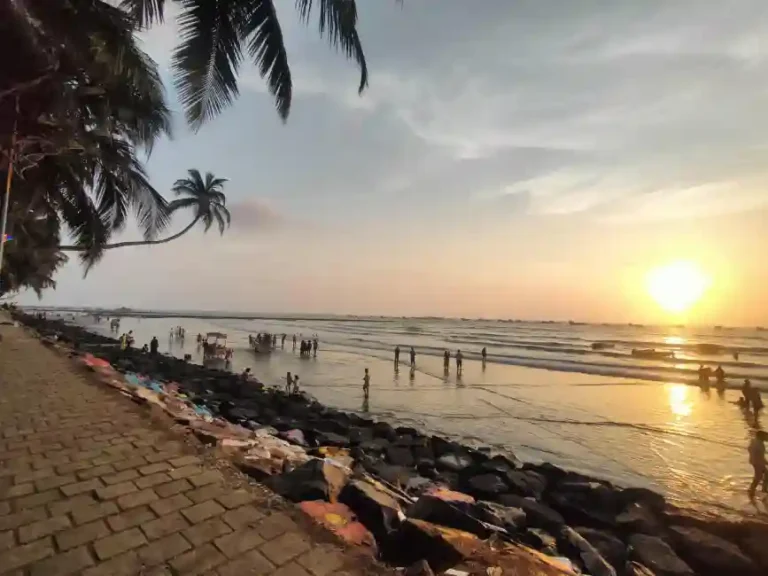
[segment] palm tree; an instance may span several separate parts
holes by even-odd
[[[226,199],[222,189],[227,179],[214,177],[213,173],[207,172],[204,181],[198,169],[189,169],[187,178],[180,179],[175,182],[172,189],[178,198],[169,203],[169,212],[173,213],[182,209],[192,208],[195,214],[193,220],[181,231],[171,236],[158,240],[130,241],[104,245],[104,250],[134,246],[140,246],[164,244],[176,239],[187,233],[199,222],[203,222],[206,233],[216,221],[221,235],[230,224],[232,218],[226,206]],[[81,251],[85,249],[80,246],[59,246],[61,251]]]
[[[245,50],[258,68],[275,100],[277,110],[283,121],[287,118],[290,110],[293,83],[282,32],[275,8],[275,0],[172,0],[182,8],[179,18],[181,41],[174,52],[173,65],[176,86],[189,123],[195,128],[217,114],[238,96],[237,74]],[[320,36],[326,35],[331,46],[342,51],[346,57],[355,61],[360,69],[358,90],[361,94],[368,84],[367,64],[357,29],[357,9],[355,0],[294,0],[302,21],[308,22],[315,4],[318,19]],[[142,28],[163,20],[166,0],[122,0],[122,5],[136,20]]]
[[[146,239],[153,239],[170,222],[168,203],[150,184],[138,155],[141,150],[149,151],[158,137],[170,133],[171,120],[157,66],[138,46],[134,38],[135,22],[125,11],[100,0],[0,0],[0,51],[13,55],[0,63],[0,177],[5,184],[13,173],[11,198],[23,198],[25,209],[34,211],[44,207],[67,227],[81,250],[80,258],[90,266],[97,261],[112,234],[125,226],[129,212],[133,212]]]

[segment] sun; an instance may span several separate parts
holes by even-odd
[[[709,286],[710,280],[695,263],[688,261],[676,261],[654,269],[649,272],[647,280],[648,294],[666,311],[672,313],[682,313],[688,310],[701,299]]]

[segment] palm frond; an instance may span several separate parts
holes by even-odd
[[[156,22],[162,23],[164,19],[164,10],[165,0],[122,0],[121,7],[127,11],[134,19],[139,27],[144,28],[149,26]]]
[[[361,94],[368,85],[368,70],[365,56],[357,30],[357,22],[358,18],[355,0],[315,0],[319,5],[319,14],[318,19],[320,36],[324,36],[326,32],[329,43],[333,48],[340,49],[346,57],[355,61],[360,69],[360,80],[358,90]],[[296,7],[305,23],[309,22],[313,6],[313,0],[296,0]]]
[[[241,39],[238,29],[242,0],[178,0],[183,8],[178,20],[182,42],[173,54],[174,80],[188,122],[196,131],[208,119],[217,115],[238,96],[237,73],[242,57]]]

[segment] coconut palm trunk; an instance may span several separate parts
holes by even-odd
[[[199,221],[202,216],[198,215],[192,220],[192,222],[179,232],[169,237],[157,240],[135,241],[127,241],[104,245],[101,249],[105,250],[136,246],[158,245],[167,243],[179,238],[185,234],[195,226]],[[85,251],[89,248],[73,245],[59,246],[59,250],[64,251],[74,251],[78,252]]]

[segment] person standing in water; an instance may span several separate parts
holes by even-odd
[[[748,490],[750,499],[754,499],[757,486],[762,483],[762,491],[768,493],[768,472],[766,469],[766,454],[765,441],[768,440],[768,432],[760,430],[756,432],[755,436],[750,443],[748,448],[750,465],[752,465],[754,472],[753,479]]]
[[[410,349],[410,362],[411,370],[415,370],[416,364],[416,354],[415,350],[412,346]]]
[[[395,370],[397,370],[399,365],[400,348],[399,345],[395,347],[394,354],[394,360]]]
[[[286,381],[286,392],[287,394],[291,394],[294,382],[291,372],[287,372]]]
[[[153,336],[150,343],[150,352],[152,355],[156,355],[158,351],[159,345],[159,344],[158,340],[156,336]]]
[[[364,398],[367,400],[369,397],[370,384],[370,380],[369,369],[365,367],[365,372],[363,380],[364,384],[363,385]]]
[[[300,390],[299,385],[299,377],[300,376],[296,375],[293,380],[293,394],[299,394]]]
[[[444,372],[447,374],[449,371],[450,358],[450,354],[448,350],[445,350],[443,356]]]
[[[484,346],[481,352],[482,362],[482,367],[485,368],[487,359],[487,348],[485,347]]]
[[[461,374],[463,370],[463,356],[461,350],[459,349],[456,354],[456,358],[457,374]]]
[[[318,340],[317,336],[315,336],[312,341],[313,353],[314,357],[318,356],[317,355],[318,345]]]
[[[286,334],[283,334],[281,338],[281,349],[284,349],[285,347]]]
[[[293,334],[292,340],[293,348],[294,353],[296,349],[297,338],[295,334]]]

